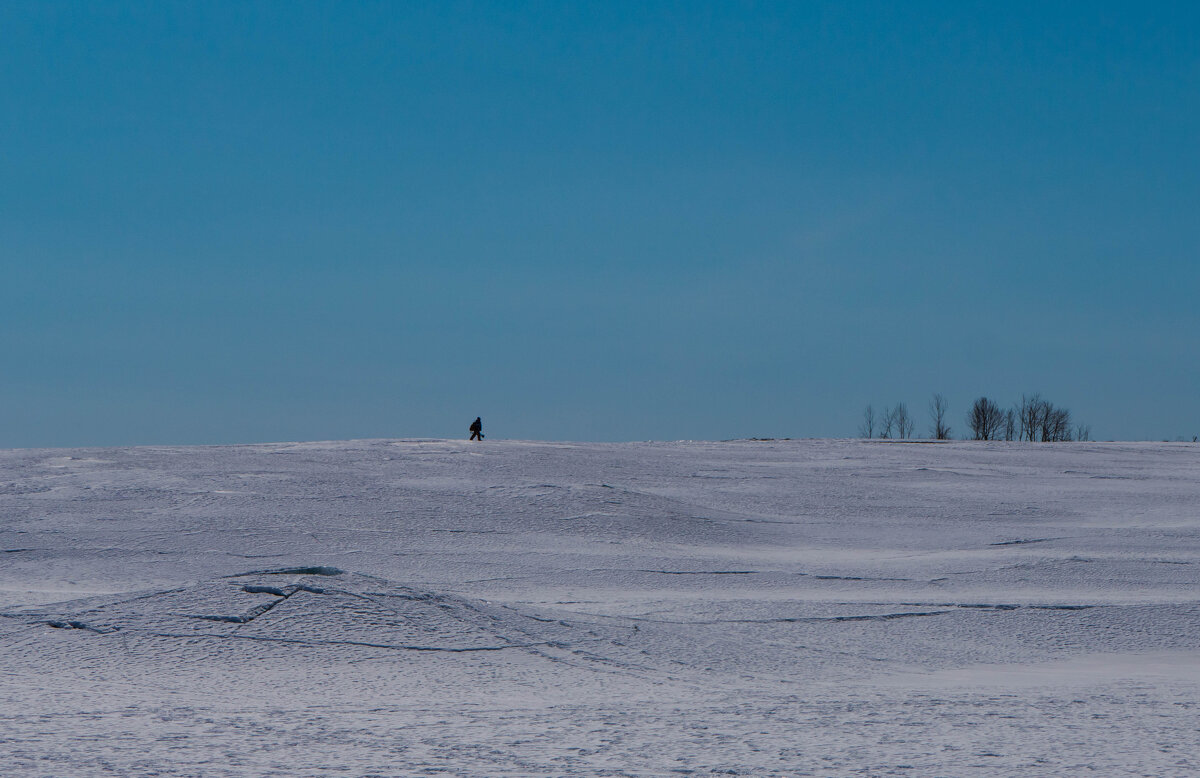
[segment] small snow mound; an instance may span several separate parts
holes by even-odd
[[[375,657],[409,654],[489,652],[519,653],[541,662],[579,661],[587,665],[605,661],[612,641],[596,631],[512,607],[414,587],[372,576],[317,565],[249,573],[175,589],[55,604],[29,616],[46,626],[83,631],[97,639],[70,645],[82,658],[117,650],[103,640],[114,632],[121,632],[120,650],[156,660],[167,657],[184,662],[311,656],[316,652],[344,657],[348,655]],[[296,579],[280,583],[278,575],[293,575]]]

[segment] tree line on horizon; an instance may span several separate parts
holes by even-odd
[[[1070,410],[1056,405],[1035,393],[1021,396],[1020,401],[1005,409],[985,395],[975,400],[965,417],[968,434],[963,439],[1046,442],[1091,441],[1091,425],[1073,421]],[[859,430],[861,438],[904,439],[912,438],[916,428],[916,421],[903,401],[886,407],[878,415],[871,404],[865,408]],[[942,394],[934,394],[928,406],[931,440],[952,440],[952,428],[948,420],[949,403]]]

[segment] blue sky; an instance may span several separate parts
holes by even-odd
[[[1157,439],[1200,434],[1200,262],[1200,11],[1191,3],[611,3],[2,3],[0,26],[0,447],[114,445],[417,436],[462,437],[477,414],[491,437],[606,440],[855,435],[863,406],[907,402],[924,432],[929,395],[946,394],[957,434],[970,401],[983,393],[1007,404],[1034,390],[1069,408],[1102,439]]]

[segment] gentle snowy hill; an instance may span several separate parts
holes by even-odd
[[[809,775],[1193,775],[1200,767],[1193,754],[1200,716],[1200,447],[1188,444],[1035,444],[848,441],[758,441],[609,444],[381,440],[221,447],[0,451],[0,773],[6,776]]]

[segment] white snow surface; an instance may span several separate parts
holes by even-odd
[[[0,451],[0,776],[400,776],[1196,775],[1200,769],[1200,447],[1188,444],[773,441],[583,444],[501,441],[373,440],[240,446]]]

